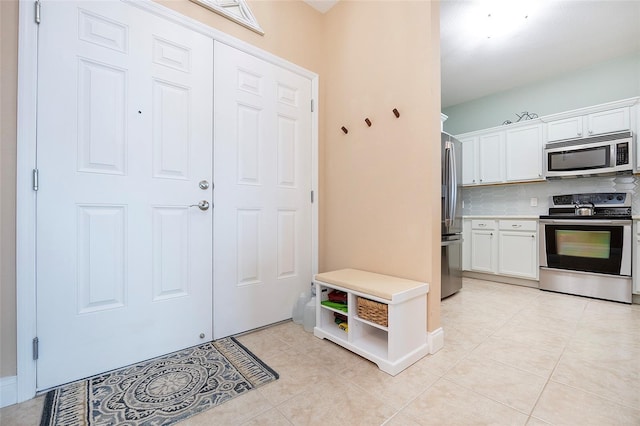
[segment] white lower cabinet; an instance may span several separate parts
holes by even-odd
[[[633,282],[633,294],[640,294],[640,221],[636,220],[634,222],[633,257],[633,268],[632,272]]]
[[[501,275],[527,279],[537,280],[539,267],[538,252],[537,220],[484,219],[464,220],[463,232],[470,236],[463,240],[463,254],[467,252],[468,260],[464,269],[476,272]]]
[[[498,244],[499,251],[498,266],[498,274],[530,279],[538,279],[538,254],[537,221],[499,220]]]
[[[316,295],[316,325],[313,332],[316,337],[327,339],[377,364],[381,370],[391,375],[397,374],[429,353],[429,347],[427,343],[427,296],[429,284],[384,275],[350,269],[321,273],[315,276]],[[364,313],[358,310],[358,298],[363,298],[378,304],[386,311],[386,325],[375,317],[367,319],[363,317]],[[333,289],[347,293],[347,311],[345,312],[322,304]],[[346,316],[347,326],[336,324],[336,316]]]
[[[468,219],[463,219],[463,228],[462,237],[463,241],[462,250],[462,267],[463,271],[471,270],[471,223],[472,221]]]
[[[496,273],[497,269],[497,246],[496,221],[492,220],[472,220],[471,231],[471,271],[490,273]]]

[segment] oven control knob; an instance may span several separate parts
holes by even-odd
[[[615,198],[619,201],[623,201],[624,197],[621,195],[619,195]]]

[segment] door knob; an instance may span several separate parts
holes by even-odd
[[[189,207],[197,207],[201,210],[204,211],[208,210],[210,205],[208,201],[204,200],[201,201],[197,203],[199,204],[190,205]]]
[[[200,189],[205,190],[209,188],[209,182],[207,180],[203,180],[199,182],[199,187]]]

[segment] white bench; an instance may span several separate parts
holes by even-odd
[[[427,341],[427,294],[430,286],[426,283],[352,269],[343,269],[335,271],[317,274],[314,280],[316,287],[316,326],[313,334],[320,338],[328,339],[377,364],[382,371],[394,376],[429,353]],[[368,320],[358,315],[357,304],[360,297],[386,305],[388,313],[387,325],[380,325],[382,321]],[[347,292],[348,313],[324,305],[320,302],[328,299],[328,295],[333,289]],[[348,317],[348,330],[344,330],[335,323],[335,312]],[[380,306],[382,313],[386,306]]]

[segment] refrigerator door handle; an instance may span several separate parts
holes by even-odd
[[[450,171],[451,181],[449,189],[450,195],[450,201],[451,205],[450,210],[450,214],[451,226],[453,226],[456,215],[457,197],[457,167],[455,159],[456,158],[455,147],[454,143],[450,143],[450,162],[451,160]]]
[[[446,188],[445,193],[445,213],[444,222],[446,227],[451,227],[454,221],[455,215],[457,196],[456,192],[457,186],[456,167],[455,158],[454,145],[451,141],[447,141],[445,145],[445,165],[444,163],[445,171],[445,184]]]
[[[450,181],[449,172],[449,161],[450,149],[449,142],[447,142],[444,147],[445,153],[444,152],[443,177],[442,189],[443,199],[443,218],[442,218],[445,228],[449,229],[449,214],[450,200],[449,179]]]

